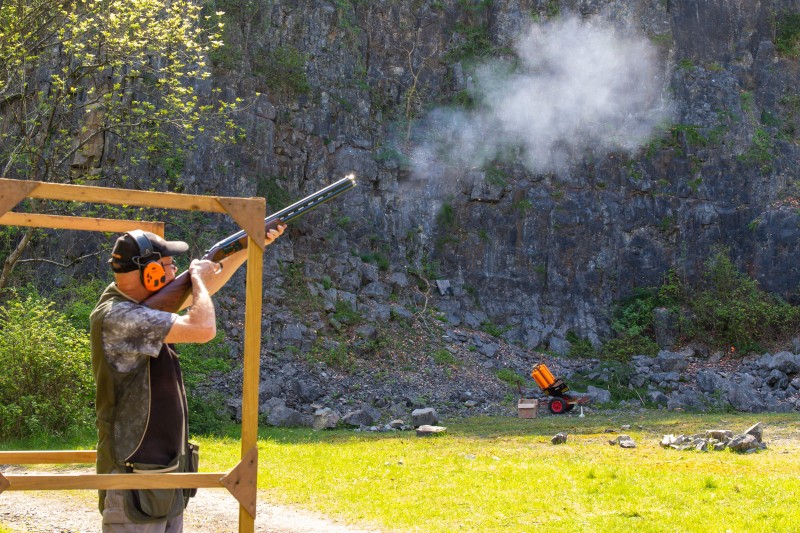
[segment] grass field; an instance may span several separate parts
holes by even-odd
[[[314,432],[310,430],[265,429],[260,433],[259,487],[266,490],[271,501],[304,507],[354,523],[394,531],[450,532],[455,531],[629,532],[792,532],[800,530],[800,416],[796,414],[770,415],[699,415],[651,412],[640,414],[545,417],[531,420],[484,418],[441,422],[449,428],[445,436],[418,439],[413,432],[369,434],[345,430]],[[769,448],[753,455],[661,449],[659,442],[664,434],[690,434],[720,428],[741,432],[759,420],[765,423],[764,438]],[[240,450],[236,428],[226,437],[197,437],[201,444],[201,471],[223,471],[234,467]],[[638,443],[635,449],[623,449],[608,442],[624,432]],[[568,443],[554,446],[549,439],[559,431],[568,433]],[[633,426],[630,430],[619,429],[626,424]]]
[[[419,439],[411,432],[388,434],[364,434],[351,431],[265,430],[261,433],[259,487],[267,489],[275,501],[303,506],[352,521],[370,523],[385,529],[439,532],[461,531],[656,532],[678,531],[791,532],[800,530],[800,463],[800,415],[709,415],[659,414],[655,412],[641,415],[539,418],[532,420],[506,419],[474,419],[449,422],[447,436]],[[659,444],[664,433],[687,434],[723,427],[739,432],[762,420],[769,449],[752,455],[662,449]],[[210,470],[230,468],[239,443],[203,438],[203,462]],[[638,443],[634,450],[608,445],[617,434],[604,432],[609,429],[628,434]],[[555,446],[549,440],[558,431],[569,433],[567,444]],[[632,430],[619,430],[623,424],[632,424]]]

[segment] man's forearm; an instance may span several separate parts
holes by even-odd
[[[188,322],[194,327],[213,330],[212,339],[216,333],[215,329],[216,327],[215,308],[209,291],[202,279],[198,276],[193,276],[192,283],[192,305],[187,314]]]

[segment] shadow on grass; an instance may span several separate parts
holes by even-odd
[[[560,432],[575,435],[586,435],[612,433],[692,434],[712,429],[726,429],[742,432],[757,422],[762,422],[773,431],[800,432],[800,419],[797,413],[778,414],[774,413],[696,413],[653,411],[641,412],[621,412],[595,413],[580,419],[577,415],[549,416],[532,419],[523,419],[508,417],[477,417],[440,421],[439,425],[447,427],[447,434],[427,439],[447,438],[499,439],[513,437],[550,437]],[[341,429],[316,431],[306,428],[260,428],[259,439],[273,443],[289,445],[296,444],[324,443],[329,445],[346,444],[355,441],[403,439],[417,438],[414,431],[378,432],[358,432],[352,429]],[[227,435],[231,438],[239,438],[238,427]],[[629,430],[621,427],[630,425]]]
[[[742,432],[757,422],[763,422],[771,432],[800,434],[800,416],[796,413],[696,413],[653,411],[639,412],[594,412],[582,418],[572,414],[560,416],[547,415],[532,419],[522,419],[511,417],[477,417],[443,420],[438,424],[448,428],[446,435],[426,438],[450,438],[499,439],[514,437],[550,437],[560,432],[575,435],[636,432],[663,434],[691,434],[711,429],[729,429]],[[261,426],[258,433],[259,440],[281,445],[324,443],[328,445],[345,445],[356,441],[417,439],[415,431],[371,432],[345,428],[319,431],[308,428],[278,428]],[[19,440],[0,440],[0,451],[57,450],[78,450],[93,449],[96,445],[96,435],[93,429],[69,437],[49,436]],[[214,439],[237,441],[241,439],[241,426],[231,424],[211,435],[202,435]],[[622,429],[626,425],[630,425],[631,429]]]

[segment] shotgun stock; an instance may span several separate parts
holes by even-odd
[[[356,184],[354,173],[349,175],[344,178],[273,214],[265,218],[265,233],[283,223],[287,223],[312,210],[322,204],[353,188]],[[177,312],[191,294],[192,286],[188,269],[180,274],[171,282],[140,303],[153,309],[171,312]],[[203,255],[202,259],[218,262],[227,257],[248,247],[248,236],[244,231],[240,231],[216,243]]]

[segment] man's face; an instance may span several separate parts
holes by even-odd
[[[174,280],[177,272],[178,267],[174,262],[172,256],[166,256],[161,258],[160,262],[164,268],[166,276],[165,284],[167,284]]]

